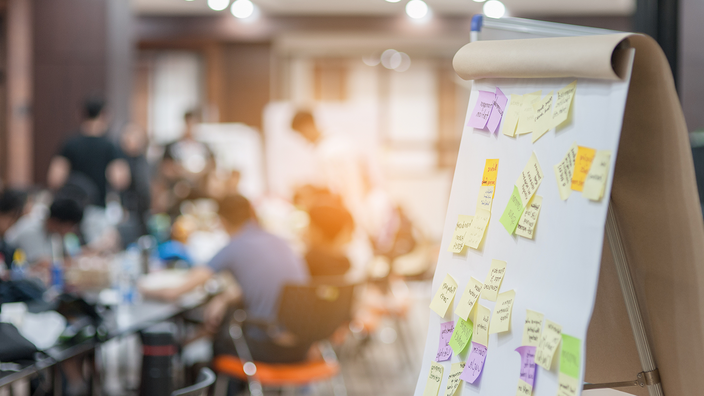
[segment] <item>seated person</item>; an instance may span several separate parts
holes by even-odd
[[[212,258],[206,266],[196,267],[190,270],[186,283],[179,287],[154,291],[143,291],[144,296],[169,300],[173,300],[205,283],[217,272],[226,271],[232,275],[240,286],[241,294],[230,289],[214,298],[207,306],[205,312],[206,327],[212,332],[222,328],[222,344],[216,340],[214,347],[216,354],[235,354],[233,343],[227,334],[229,319],[220,325],[226,312],[231,305],[240,301],[248,313],[248,320],[273,323],[276,319],[279,295],[285,284],[306,284],[309,279],[304,263],[283,240],[261,229],[256,220],[250,203],[241,195],[225,197],[220,203],[218,212],[224,227],[231,236],[230,242]],[[305,360],[309,345],[284,345],[265,331],[261,331],[257,328],[247,328],[244,334],[255,360],[269,362],[289,362]]]
[[[350,262],[346,255],[346,247],[352,238],[352,234],[354,230],[354,222],[351,215],[341,204],[317,204],[310,208],[309,212],[310,222],[308,228],[307,238],[308,249],[305,257],[311,276],[315,277],[324,276],[343,276],[350,268]]]
[[[5,190],[0,196],[0,278],[5,278],[8,274],[9,267],[13,259],[15,248],[11,245],[5,241],[5,234],[19,219],[22,216],[27,199],[27,194],[21,191],[9,190]]]

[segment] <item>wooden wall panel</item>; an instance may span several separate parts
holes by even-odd
[[[225,44],[222,57],[223,61],[223,71],[222,78],[224,90],[223,95],[223,104],[219,110],[221,122],[241,122],[261,129],[262,123],[262,113],[265,106],[270,100],[270,61],[271,45],[267,43],[238,43],[238,44]]]

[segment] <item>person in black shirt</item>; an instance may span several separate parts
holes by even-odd
[[[0,266],[3,261],[6,265],[5,269],[9,269],[11,263],[13,259],[15,248],[4,240],[6,231],[16,223],[23,214],[27,198],[27,194],[23,192],[14,190],[5,190],[0,196],[0,256]]]
[[[57,190],[65,184],[71,174],[79,174],[93,183],[97,193],[91,204],[104,208],[108,185],[119,192],[130,184],[130,172],[128,163],[123,159],[117,146],[104,136],[107,130],[107,117],[105,113],[105,103],[101,99],[91,98],[85,101],[84,112],[84,119],[80,127],[79,134],[67,140],[59,152],[51,161],[48,174],[48,183],[50,188]]]

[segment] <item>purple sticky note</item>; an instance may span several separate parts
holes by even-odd
[[[498,87],[496,89],[495,99],[493,105],[493,109],[490,115],[487,125],[488,129],[494,134],[498,129],[498,127],[504,113],[504,111],[508,102],[508,99]]]
[[[474,383],[479,376],[481,374],[486,357],[487,347],[472,341],[471,347],[471,351],[467,359],[465,367],[460,376],[461,379],[469,383]]]
[[[536,347],[534,346],[521,346],[515,350],[521,355],[521,364],[520,379],[532,387],[534,386],[536,367],[535,359]]]
[[[436,357],[436,361],[439,362],[446,361],[450,359],[452,355],[452,349],[449,344],[455,325],[454,320],[449,322],[441,323],[441,327],[439,345],[438,351]]]
[[[469,119],[468,126],[479,129],[484,129],[486,126],[491,114],[496,94],[493,92],[483,91],[479,91],[479,96],[473,111],[472,112]]]

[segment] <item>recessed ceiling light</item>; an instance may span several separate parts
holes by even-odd
[[[237,0],[232,3],[232,5],[230,9],[232,14],[236,17],[242,19],[248,18],[253,14],[254,10],[254,4],[249,0]]]
[[[485,3],[483,7],[483,12],[485,16],[492,18],[500,18],[504,16],[505,12],[505,8],[504,4],[500,1],[496,0],[490,0]]]
[[[207,3],[210,8],[216,11],[221,11],[227,8],[229,4],[229,0],[208,0]]]
[[[428,7],[426,3],[422,0],[412,0],[407,3],[406,8],[406,12],[408,16],[414,19],[420,19],[426,16],[428,12]]]
[[[472,0],[475,2],[479,2],[480,3],[485,1],[487,0]]]
[[[401,0],[385,0],[388,2],[392,3],[396,3],[400,1]]]

